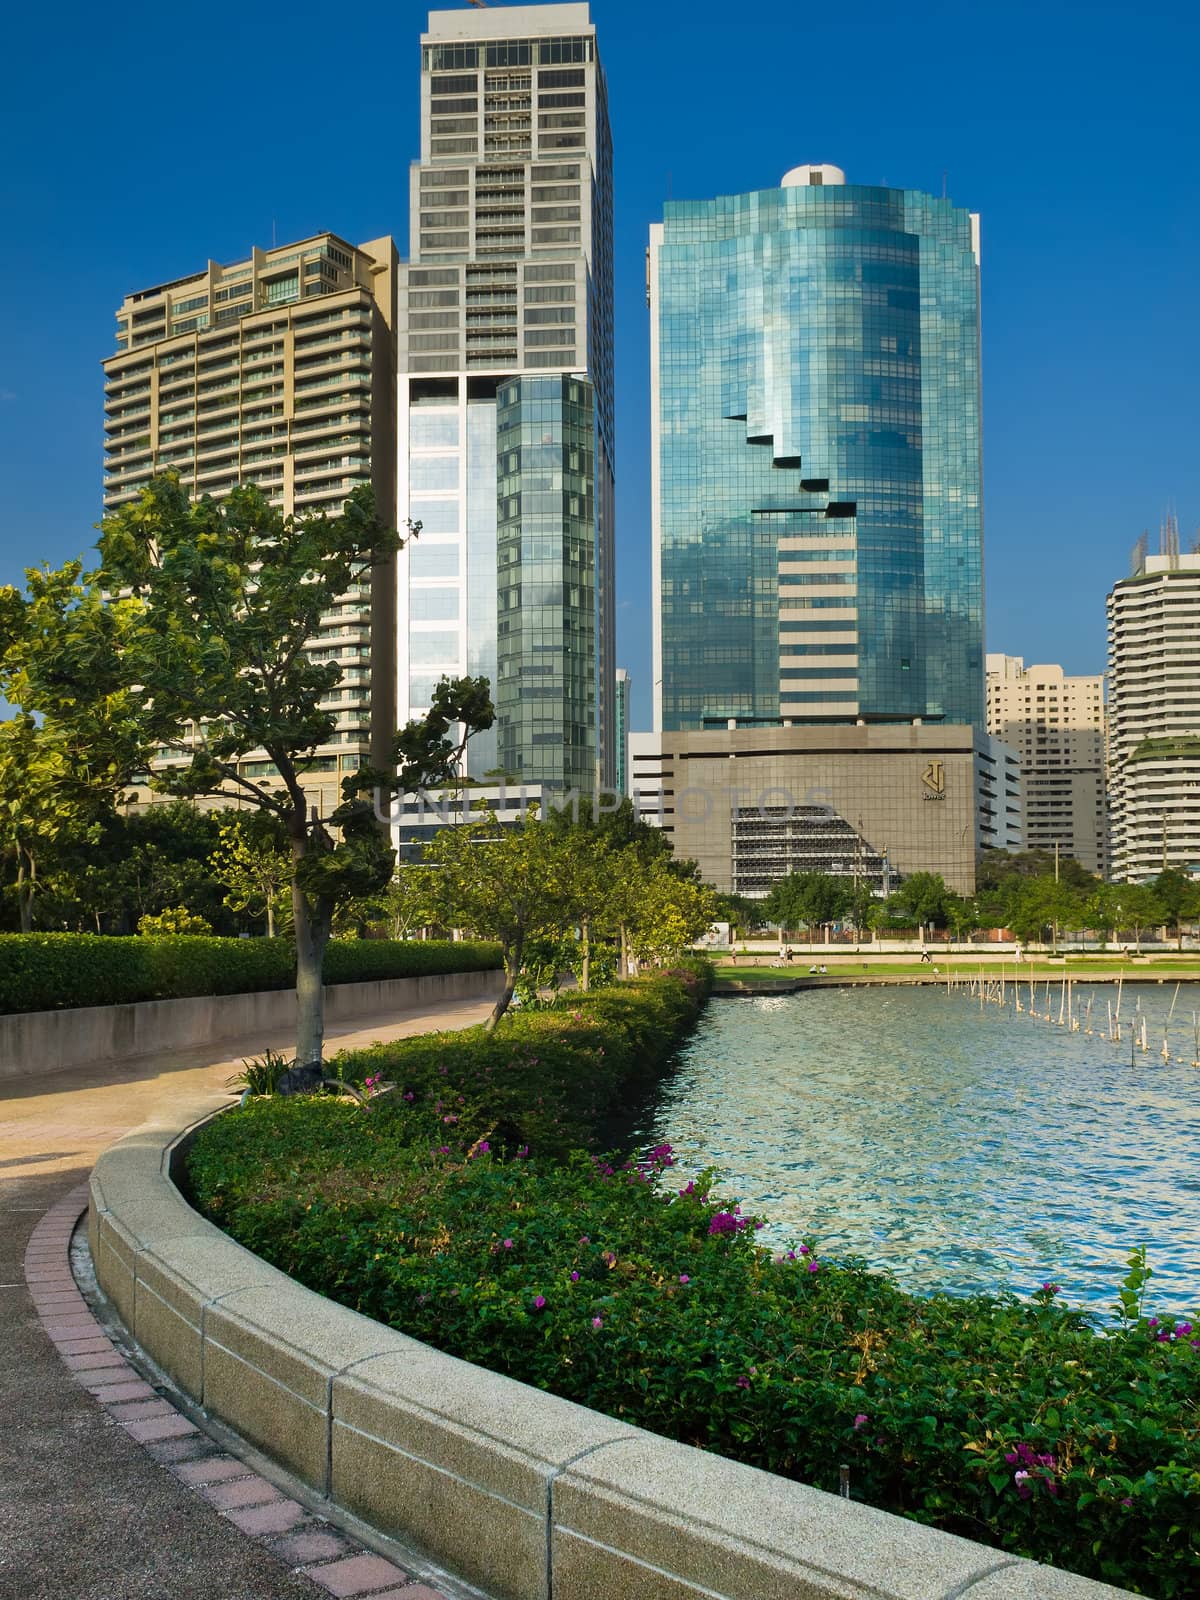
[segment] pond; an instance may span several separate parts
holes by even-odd
[[[937,988],[821,989],[783,997],[713,1000],[644,1127],[648,1138],[670,1141],[685,1176],[710,1165],[720,1172],[720,1190],[768,1222],[758,1241],[783,1248],[805,1238],[829,1256],[858,1255],[917,1292],[1010,1289],[1024,1295],[1048,1279],[1061,1285],[1065,1300],[1103,1314],[1114,1299],[1132,1247],[1144,1242],[1154,1272],[1146,1303],[1157,1314],[1200,1308],[1200,1069],[1194,1068],[1193,1012],[1200,1012],[1200,985],[1125,985],[1122,1005],[1123,1044],[1104,1038],[1113,986],[1095,986],[1092,1037],[1039,1020]],[[1130,1051],[1128,1020],[1140,1013],[1146,1020],[1150,1051]],[[1165,1063],[1160,1053],[1171,1004],[1169,1048],[1177,1058]],[[1090,988],[1076,985],[1076,1006],[1083,1012]]]

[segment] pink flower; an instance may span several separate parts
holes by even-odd
[[[599,1316],[594,1316],[592,1320],[592,1325],[593,1329],[598,1330],[603,1327],[603,1319]]]
[[[689,1274],[679,1274],[679,1283],[685,1285],[689,1283],[690,1279]]]
[[[749,1389],[751,1386],[749,1378],[745,1376],[739,1376],[735,1381],[736,1386],[740,1388]]]
[[[514,1242],[512,1238],[506,1238],[503,1242],[503,1248],[510,1251],[513,1247]]]
[[[868,1421],[868,1415],[860,1413],[855,1416],[853,1426],[855,1431],[859,1431]]]
[[[541,1295],[537,1295],[534,1299],[533,1304],[534,1308],[538,1310],[542,1309],[546,1305],[546,1301],[545,1297]]]
[[[819,1263],[814,1260],[810,1260],[807,1265],[807,1270],[811,1273],[816,1273],[819,1269]]]

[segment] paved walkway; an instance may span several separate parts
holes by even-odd
[[[67,1247],[74,1218],[86,1202],[83,1186],[99,1151],[186,1092],[220,1090],[245,1057],[289,1041],[262,1037],[219,1045],[226,1057],[214,1063],[211,1048],[163,1062],[148,1058],[0,1084],[0,1600],[301,1600],[370,1594],[373,1600],[439,1600],[443,1591],[366,1553],[309,1513],[292,1514],[293,1502],[178,1417],[155,1392],[104,1349],[67,1271]],[[433,1010],[389,1014],[330,1031],[326,1043],[339,1049],[482,1021],[491,1002],[460,1002]]]

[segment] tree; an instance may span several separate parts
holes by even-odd
[[[977,866],[976,877],[977,892],[1003,888],[1014,880],[1042,877],[1055,879],[1057,865],[1057,880],[1073,888],[1090,890],[1098,880],[1076,859],[1060,852],[1057,862],[1053,850],[1035,848],[1020,852],[1010,852],[990,849],[984,852]]]
[[[183,935],[211,935],[212,928],[205,918],[193,914],[184,907],[172,907],[156,915],[146,915],[140,918],[137,931],[141,937],[175,937]]]
[[[30,569],[25,595],[12,586],[0,587],[0,695],[20,712],[4,724],[0,750],[0,847],[14,863],[20,927],[31,930],[41,860],[50,847],[94,842],[135,765],[140,747],[132,704],[122,684],[116,646],[131,610],[127,602],[108,604],[81,579],[81,564],[74,561],[59,571]]]
[[[208,861],[214,875],[225,887],[224,904],[232,910],[267,919],[267,937],[274,937],[280,901],[291,887],[292,867],[279,820],[264,812],[255,811],[247,814],[235,814],[219,822],[219,841]]]
[[[1149,885],[1165,914],[1167,921],[1176,929],[1177,949],[1182,950],[1183,931],[1184,925],[1200,917],[1200,884],[1177,869],[1165,868]]]
[[[833,923],[845,915],[852,899],[852,887],[846,879],[818,872],[791,873],[774,884],[763,905],[763,915],[769,921],[778,923],[781,928],[792,928],[803,925],[810,930]]]
[[[304,790],[304,775],[316,749],[334,738],[337,715],[323,703],[340,680],[340,667],[319,662],[306,650],[326,612],[391,558],[403,541],[377,517],[369,489],[355,490],[339,516],[282,517],[256,488],[239,488],[219,503],[207,497],[191,505],[173,474],[154,479],[135,501],[104,521],[99,541],[101,567],[74,608],[81,613],[112,612],[109,629],[92,627],[97,659],[93,676],[114,684],[142,754],[169,749],[179,764],[152,772],[151,784],[162,793],[237,801],[277,820],[287,837],[292,865],[291,894],[297,953],[297,1065],[318,1066],[323,1053],[323,959],[338,904],[388,883],[395,854],[370,799],[452,780],[468,738],[494,720],[486,680],[465,678],[439,684],[428,716],[395,734],[383,768],[364,768],[342,781],[343,802],[325,819],[311,812]],[[55,668],[52,630],[43,626],[38,669],[28,675],[35,698],[85,704],[93,691],[79,650]],[[257,779],[243,770],[245,756],[265,751],[277,778]],[[105,594],[123,597],[105,608]]]
[[[1012,900],[1008,916],[1008,925],[1019,939],[1029,943],[1040,940],[1048,928],[1051,932],[1053,949],[1057,950],[1057,934],[1061,926],[1079,925],[1084,919],[1084,902],[1080,892],[1066,883],[1044,876],[1026,879]]]
[[[716,899],[713,890],[691,878],[675,874],[668,859],[661,857],[646,863],[629,847],[615,855],[605,868],[603,893],[620,919],[623,941],[639,963],[661,964],[676,958],[705,933],[715,919]]]
[[[522,823],[501,826],[490,812],[473,822],[439,830],[425,846],[421,864],[404,869],[412,878],[412,892],[445,927],[464,927],[501,944],[505,983],[486,1025],[491,1032],[510,1005],[529,947],[537,940],[561,938],[587,909],[594,892],[589,856],[574,832],[540,820],[532,808]]]
[[[889,900],[889,911],[894,906],[901,916],[910,919],[909,925],[943,927],[947,925],[951,894],[941,875],[922,871],[908,876]]]
[[[1114,928],[1130,928],[1134,931],[1136,951],[1140,954],[1140,942],[1143,929],[1165,922],[1167,913],[1152,887],[1146,885],[1125,883],[1114,886],[1113,907],[1115,915]]]

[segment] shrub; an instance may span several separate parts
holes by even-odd
[[[315,1289],[439,1348],[681,1440],[836,1492],[844,1463],[853,1497],[1004,1549],[1167,1598],[1200,1593],[1200,1334],[1185,1322],[1163,1325],[1143,1316],[1144,1264],[1136,1254],[1118,1304],[1121,1322],[1099,1332],[1048,1283],[1027,1302],[1001,1296],[916,1298],[859,1263],[822,1260],[813,1241],[773,1256],[755,1247],[756,1224],[701,1182],[673,1185],[667,1146],[636,1162],[563,1150],[577,1135],[586,1139],[636,1082],[664,1070],[668,1037],[679,1038],[703,993],[692,973],[578,997],[556,1012],[511,1019],[489,1038],[478,1031],[392,1045],[341,1059],[348,1076],[382,1067],[399,1088],[369,1112],[319,1098],[254,1102],[202,1129],[189,1158],[197,1201],[238,1239]]]
[[[290,987],[295,981],[295,950],[290,941],[189,936],[118,938],[76,933],[0,934],[0,1013],[45,1010],[168,998],[229,994]],[[338,983],[493,969],[501,965],[498,946],[470,943],[345,940],[332,942],[326,951],[325,982]]]
[[[190,935],[208,935],[212,933],[211,924],[202,916],[192,913],[185,907],[173,907],[156,914],[145,914],[139,920],[137,930],[140,936],[164,937]]]

